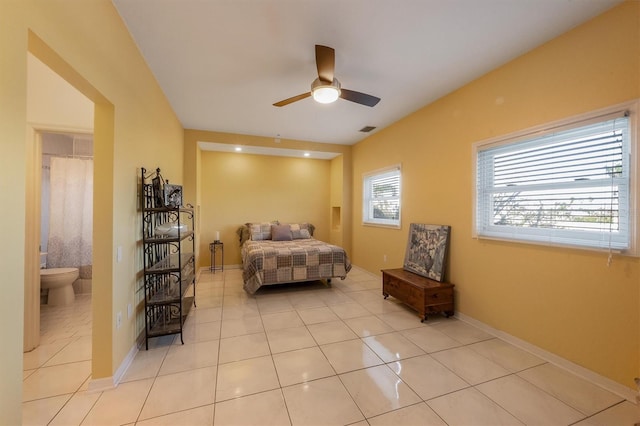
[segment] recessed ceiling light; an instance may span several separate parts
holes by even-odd
[[[310,155],[310,153],[309,152],[305,152],[303,155],[306,157],[309,157]]]
[[[237,152],[241,152],[242,151],[242,147],[235,147],[235,151]]]

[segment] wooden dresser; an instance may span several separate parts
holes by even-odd
[[[382,292],[385,299],[390,295],[398,299],[417,311],[421,317],[421,322],[427,319],[427,314],[444,313],[448,318],[454,314],[453,284],[435,281],[400,268],[397,269],[388,269],[382,270],[383,278],[383,288]]]

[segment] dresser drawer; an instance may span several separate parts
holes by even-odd
[[[444,289],[430,290],[426,290],[424,297],[424,302],[426,306],[434,305],[438,305],[446,303],[452,303],[453,299],[453,288],[442,288]]]

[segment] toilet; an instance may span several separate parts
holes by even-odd
[[[41,289],[48,289],[48,305],[54,306],[67,305],[72,304],[75,299],[74,290],[72,284],[79,276],[79,268],[50,268],[50,269],[40,269],[40,279]]]

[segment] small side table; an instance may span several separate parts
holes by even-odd
[[[223,242],[219,241],[215,241],[212,243],[210,243],[209,247],[211,259],[210,271],[214,272],[218,270],[223,271],[224,269],[224,246]],[[218,267],[216,261],[217,256],[216,255],[219,251],[221,259]]]

